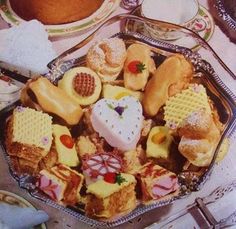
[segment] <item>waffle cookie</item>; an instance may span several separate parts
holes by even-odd
[[[11,157],[14,157],[14,162],[19,163],[15,166],[19,168],[18,172],[27,172],[32,173],[36,172],[37,167],[39,162],[42,158],[46,156],[50,149],[52,141],[52,122],[51,117],[47,114],[28,108],[19,106],[15,108],[15,109],[8,124],[7,131],[6,143],[7,151]]]
[[[206,90],[203,85],[193,84],[188,89],[184,90],[172,97],[168,99],[164,108],[164,120],[166,121],[166,125],[170,128],[172,129],[176,129],[183,120],[190,114],[195,111],[200,110],[198,109],[203,108],[205,109],[207,113],[211,113],[211,109],[206,92]]]

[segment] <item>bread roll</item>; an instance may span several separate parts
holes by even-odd
[[[153,77],[149,81],[145,89],[143,100],[143,104],[144,110],[147,115],[153,116],[157,114],[159,110],[165,103],[169,97],[179,92],[188,86],[193,74],[193,69],[192,64],[185,59],[183,55],[177,54],[167,58],[156,70]]]

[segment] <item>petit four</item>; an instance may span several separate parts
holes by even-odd
[[[23,172],[34,173],[37,171],[39,161],[49,152],[52,142],[52,118],[47,114],[27,107],[18,106],[14,110],[7,127],[6,147],[8,152],[11,157],[16,157],[14,161],[17,163],[18,158],[18,165],[14,166],[19,168],[18,172],[23,173]]]
[[[136,90],[142,90],[144,89],[150,75],[150,73],[153,73],[155,69],[155,64],[152,58],[151,57],[151,51],[149,47],[141,44],[133,44],[128,47],[127,52],[127,57],[125,61],[124,72],[124,84],[127,89]]]
[[[38,79],[30,81],[26,84],[26,87],[22,90],[21,95],[21,101],[23,105],[28,106],[35,109],[44,111],[56,116],[57,117],[61,118],[62,121],[69,125],[74,125],[78,123],[83,114],[82,110],[78,103],[61,89],[55,86],[47,79],[43,77],[39,77]]]
[[[95,72],[88,68],[84,67],[77,67],[71,69],[65,73],[63,77],[58,83],[58,87],[62,89],[69,95],[75,99],[80,105],[88,105],[93,103],[96,102],[99,97],[101,90],[101,82],[99,77]]]
[[[121,173],[122,174],[109,174],[107,181],[102,179],[87,186],[87,195],[85,209],[86,215],[93,217],[104,218],[110,218],[118,214],[123,213],[127,213],[133,210],[136,206],[136,195],[135,190],[136,180],[133,175]],[[121,182],[114,181],[115,183],[112,181],[114,176],[118,177]]]
[[[136,174],[139,170],[141,166],[141,157],[140,152],[138,147],[137,149],[133,150],[127,151],[124,153],[123,158],[124,164],[123,169],[125,173],[134,174]]]
[[[57,125],[59,124],[54,124],[52,130],[53,128],[53,133],[55,148],[58,156],[58,163],[60,163],[66,165],[70,167],[74,167],[78,165],[79,163],[79,161],[75,147],[74,141],[72,137],[71,136],[69,129],[65,126]]]
[[[146,146],[146,154],[148,158],[152,157],[155,158],[159,158],[168,159],[170,151],[169,150],[171,144],[173,140],[173,138],[170,133],[169,128],[164,126],[156,126],[152,128],[149,134]]]
[[[91,155],[96,153],[97,150],[95,144],[90,140],[88,136],[80,136],[77,141],[76,144],[77,151],[79,155],[81,158],[87,154]]]
[[[88,51],[86,58],[86,62],[87,66],[96,72],[100,77],[103,83],[104,82],[114,81],[118,76],[122,70],[126,56],[126,49],[125,44],[123,40],[118,38],[107,38],[109,39],[104,39],[93,44]]]
[[[203,85],[199,84],[191,84],[187,89],[183,90],[179,93],[174,96],[169,98],[166,102],[165,106],[164,107],[164,120],[166,121],[166,125],[171,129],[176,129],[183,120],[190,114],[195,111],[200,110],[198,109],[203,108],[205,109],[207,113],[211,113],[211,109],[208,97],[206,93],[206,90]]]
[[[118,86],[114,86],[109,84],[105,84],[104,86],[103,84],[103,91],[102,93],[104,98],[110,99],[114,99],[118,100],[126,96],[132,96],[136,98],[141,101],[143,93],[139,91],[135,91],[128,89],[124,87]]]
[[[147,202],[152,200],[156,200],[165,196],[178,190],[179,186],[178,183],[178,179],[175,173],[171,172],[160,166],[151,162],[148,162],[141,168],[138,174],[138,178],[140,181],[142,193],[142,201]]]
[[[112,146],[124,151],[129,150],[135,149],[137,143],[139,139],[142,126],[143,117],[142,112],[142,107],[139,101],[133,97],[127,96],[119,100],[105,99],[101,99],[94,105],[92,109],[91,120],[94,130],[99,133],[100,137],[104,137],[107,142]]]
[[[193,68],[190,62],[187,61],[183,56],[179,54],[174,55],[169,57],[158,67],[154,73],[153,77],[149,80],[145,89],[142,103],[144,108],[145,113],[150,116],[156,115],[161,107],[165,104],[169,97],[174,95],[184,89],[188,86],[193,75]]]
[[[118,173],[122,171],[122,161],[121,157],[118,156],[111,152],[107,153],[99,153],[92,155],[85,155],[82,160],[82,165],[83,173],[85,177],[86,181],[86,185],[94,182],[100,179],[103,179],[104,175],[108,173]]]
[[[38,188],[42,190],[45,193],[52,199],[58,201],[62,201],[62,200],[64,197],[64,195],[66,187],[66,182],[60,179],[55,175],[49,171],[45,170],[42,170],[39,172],[40,176],[40,177],[37,184]]]
[[[61,164],[58,165],[53,167],[49,170],[44,170],[40,171],[40,175],[39,179],[37,183],[38,188],[55,200],[60,201],[69,205],[73,205],[79,202],[81,197],[80,194],[80,190],[81,190],[84,178],[83,175],[74,170],[73,170],[66,166]]]

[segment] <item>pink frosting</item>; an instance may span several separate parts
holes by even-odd
[[[55,181],[52,180],[44,175],[41,175],[38,183],[38,187],[45,193],[53,199],[59,201],[63,198],[63,189],[60,184]]]
[[[177,190],[179,186],[177,182],[177,177],[167,176],[163,177],[162,177],[155,182],[152,188],[152,194],[157,198],[159,198]]]

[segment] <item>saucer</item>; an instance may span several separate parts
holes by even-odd
[[[35,209],[35,207],[33,205],[23,198],[13,193],[7,191],[1,190],[0,191],[0,203],[2,202],[8,204],[13,205],[24,208],[25,207],[30,207]],[[43,224],[34,227],[31,229],[46,229],[46,226],[43,222]]]
[[[212,36],[213,35],[215,26],[214,21],[212,16],[207,9],[200,5],[197,17],[197,19],[204,21],[206,26],[203,30],[198,32],[198,33],[205,41],[209,41]],[[130,20],[132,19],[127,19],[124,28],[126,32],[129,31],[133,31],[153,38],[157,39],[151,35],[147,30],[145,27],[144,23],[138,21]],[[193,50],[196,50],[200,48],[200,45],[191,38],[190,38],[186,36],[176,40],[172,41],[167,40],[169,41],[163,40],[165,41],[172,44],[182,46],[189,48]],[[136,15],[140,15],[140,6],[132,10],[131,14]]]

